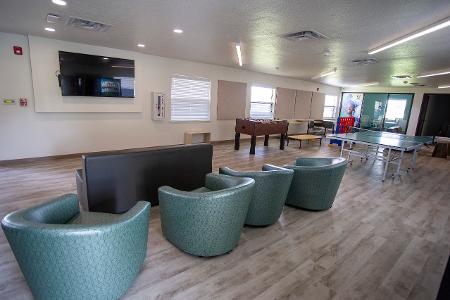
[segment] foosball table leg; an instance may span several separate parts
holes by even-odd
[[[235,133],[235,148],[233,149],[238,150],[239,150],[240,146],[240,133]]]
[[[256,141],[256,137],[257,136],[253,135],[252,134],[251,139],[250,154],[255,154]]]
[[[281,134],[280,139],[280,150],[284,150],[285,144],[286,134],[282,133],[284,134]]]
[[[269,139],[269,135],[265,135],[264,142],[264,146],[268,146]]]

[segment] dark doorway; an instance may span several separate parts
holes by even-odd
[[[416,132],[416,135],[439,136],[445,136],[450,137],[450,94],[424,94]]]

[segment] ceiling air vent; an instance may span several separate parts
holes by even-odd
[[[423,87],[427,85],[425,84],[424,84],[416,82],[412,82],[408,84],[418,87]]]
[[[287,34],[286,33],[283,37],[287,39],[295,41],[314,40],[328,39],[328,37],[322,34],[315,31],[302,31],[293,33]]]
[[[113,26],[102,23],[94,21],[87,20],[76,17],[70,16],[66,22],[66,25],[77,28],[85,29],[91,31],[104,32],[106,31]]]
[[[56,23],[60,22],[62,18],[61,17],[61,16],[55,14],[49,13],[46,18],[46,21],[49,23]]]
[[[392,78],[397,79],[410,79],[413,77],[410,75],[393,75]]]
[[[356,59],[352,60],[352,64],[353,63],[357,65],[365,65],[376,64],[378,61],[376,59],[370,58],[366,58],[368,59]]]

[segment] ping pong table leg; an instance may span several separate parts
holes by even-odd
[[[400,177],[401,166],[403,159],[404,153],[403,149],[400,153],[400,154],[397,167],[396,173],[395,175],[399,177]]]
[[[340,157],[342,157],[343,153],[344,146],[344,142],[345,141],[341,140],[341,146],[340,153]]]
[[[412,164],[412,170],[415,170],[417,157],[417,148],[415,148],[413,153]]]
[[[385,160],[385,164],[383,176],[382,181],[384,182],[386,178],[387,171],[389,163],[390,163],[391,149],[392,148],[389,148],[387,156]]]

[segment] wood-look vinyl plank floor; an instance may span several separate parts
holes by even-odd
[[[238,246],[229,254],[213,258],[200,258],[185,254],[170,244],[162,235],[158,207],[152,208],[147,256],[142,271],[123,299],[132,299],[435,299],[450,251],[450,160],[431,157],[431,150],[425,149],[419,156],[417,169],[395,181],[381,182],[383,166],[381,162],[362,162],[356,160],[347,170],[332,209],[322,212],[307,212],[287,206],[277,224],[263,228],[245,227]],[[0,163],[0,218],[12,211],[44,202],[53,197],[76,191],[74,171],[80,167],[80,158],[76,157]],[[255,156],[248,155],[249,147],[244,140],[240,151],[235,151],[231,142],[214,145],[213,170],[217,171],[220,166],[228,166],[240,170],[257,170],[265,163],[280,165],[289,164],[297,157],[339,156],[338,148],[305,143],[300,150],[294,142],[283,151],[277,149],[278,140],[273,139],[268,147],[263,147],[259,140]],[[0,235],[0,299],[32,299],[31,295],[2,231]]]

